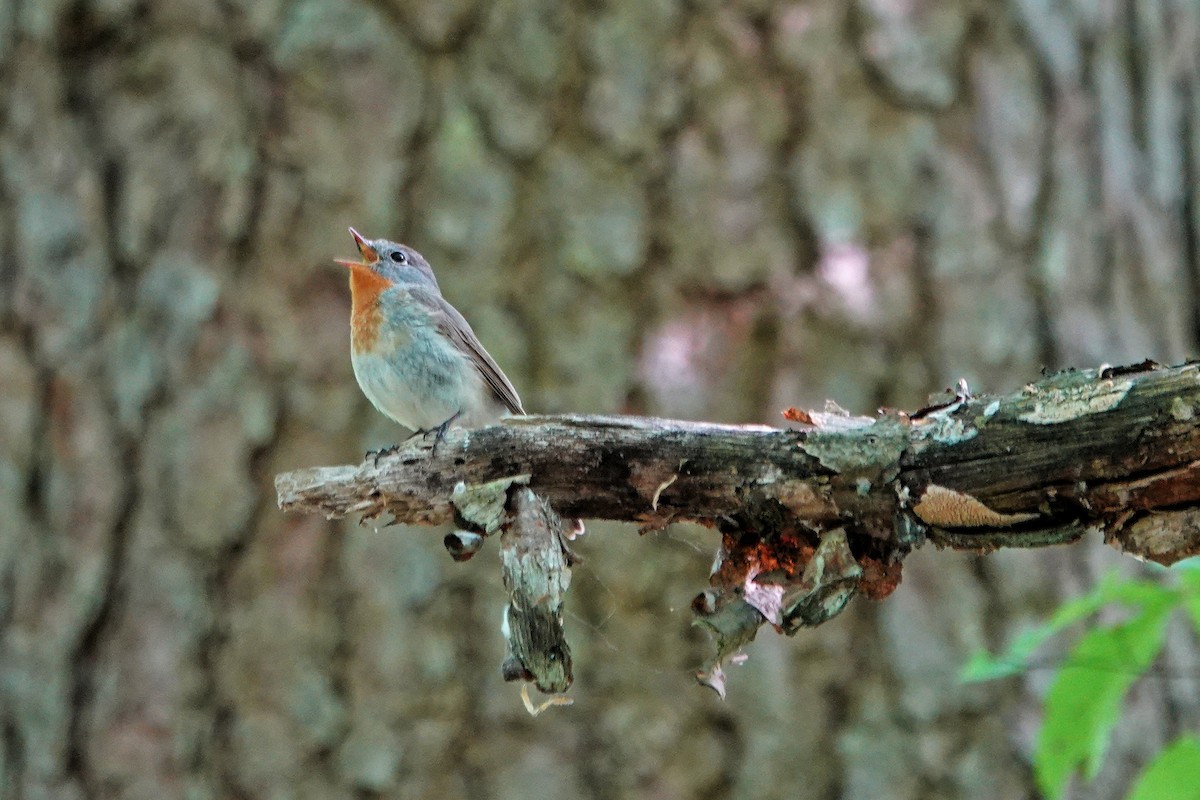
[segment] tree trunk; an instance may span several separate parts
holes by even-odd
[[[346,276],[328,259],[354,252],[345,226],[411,243],[429,257],[445,290],[536,412],[619,413],[776,424],[781,409],[833,400],[857,413],[915,405],[962,376],[975,391],[1010,390],[1058,367],[1182,360],[1195,352],[1199,321],[1200,10],[1190,1],[1124,3],[640,2],[158,2],[8,3],[0,13],[0,635],[0,798],[496,797],[559,796],[964,798],[1031,794],[1028,764],[1042,674],[1009,686],[959,686],[953,675],[971,648],[998,644],[1123,560],[1099,546],[987,557],[921,552],[906,560],[904,585],[883,604],[857,603],[831,623],[794,639],[759,637],[722,703],[687,678],[709,645],[685,607],[709,569],[707,535],[683,524],[639,540],[597,524],[583,541],[564,610],[573,648],[575,705],[530,721],[497,669],[505,656],[498,628],[506,594],[484,554],[462,567],[428,537],[279,513],[271,476],[306,465],[345,462],[401,436],[366,405],[349,371]],[[1175,677],[1141,685],[1098,780],[1075,796],[1116,799],[1163,740],[1200,723],[1199,679]],[[1162,673],[1188,676],[1200,653],[1180,636]]]

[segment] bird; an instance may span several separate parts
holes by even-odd
[[[464,316],[444,298],[429,262],[414,248],[384,239],[369,240],[350,227],[361,260],[334,259],[348,269],[351,298],[351,356],[354,375],[364,395],[379,412],[419,435],[435,434],[434,451],[451,426],[476,427],[497,421],[504,416],[525,414],[516,389],[482,344]],[[388,450],[374,453],[377,459]]]

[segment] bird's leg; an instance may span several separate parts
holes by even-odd
[[[418,436],[427,436],[429,430],[417,428],[400,443],[382,449],[369,451],[365,455],[364,459],[373,459],[373,466],[378,466],[378,462],[380,458],[391,455],[397,452],[402,445],[412,440]]]
[[[396,453],[401,445],[397,444],[377,450],[367,451],[363,459],[371,459],[374,466],[378,467],[378,462],[381,457],[387,456]]]
[[[444,432],[437,427],[428,429],[416,428],[412,432],[399,443],[383,449],[368,451],[363,458],[368,459],[372,459],[374,466],[378,466],[378,462],[380,458],[391,455],[399,451],[400,447],[419,436],[426,440],[430,433],[439,431],[439,439],[444,436]],[[462,411],[443,424],[443,426],[449,425]]]
[[[425,431],[423,435],[427,438],[430,433],[434,433],[435,435],[432,451],[432,455],[436,456],[436,451],[438,446],[444,439],[450,425],[462,415],[461,409],[441,424]]]

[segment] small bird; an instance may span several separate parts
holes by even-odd
[[[432,269],[424,257],[410,247],[382,239],[368,240],[350,228],[362,261],[335,259],[350,270],[351,311],[351,350],[354,375],[366,397],[379,412],[418,434],[436,433],[435,448],[452,424],[474,427],[493,422],[507,414],[524,414],[521,402],[511,382],[481,344],[468,322],[442,295]]]

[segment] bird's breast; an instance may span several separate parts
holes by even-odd
[[[382,314],[378,308],[368,308],[363,310],[355,309],[351,317],[351,342],[353,352],[358,353],[374,352],[378,345],[382,327]]]
[[[391,282],[368,268],[352,267],[350,274],[350,285],[352,301],[351,323],[352,347],[355,352],[371,352],[381,345],[381,337],[386,333],[386,318],[381,307],[381,294],[391,286]]]

